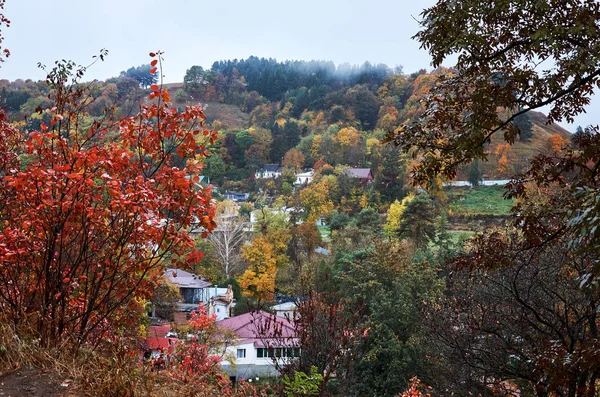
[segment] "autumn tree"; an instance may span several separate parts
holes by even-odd
[[[158,282],[152,296],[152,317],[158,317],[172,322],[175,304],[181,300],[181,295],[178,287],[163,277]]]
[[[200,390],[204,393],[226,397],[254,397],[259,395],[258,390],[243,381],[234,388],[229,379],[227,374],[220,364],[223,357],[225,348],[238,336],[217,326],[215,315],[209,316],[204,305],[200,304],[197,309],[191,312],[191,317],[189,321],[189,337],[182,339],[177,343],[174,355],[173,365],[167,369],[168,377],[179,382],[168,385],[172,388],[168,392],[174,392],[178,395],[197,395]]]
[[[391,204],[386,217],[386,221],[383,226],[383,230],[386,234],[390,236],[395,235],[400,225],[400,222],[402,218],[402,215],[411,199],[414,197],[408,196],[401,201],[396,200]]]
[[[163,259],[172,253],[186,262],[196,262],[201,255],[192,249],[194,243],[187,230],[193,223],[210,232],[214,227],[210,190],[196,186],[200,160],[215,134],[203,128],[205,117],[199,107],[186,107],[181,113],[170,104],[169,93],[153,84],[148,104],[141,107],[139,115],[113,122],[109,116],[95,121],[90,125],[83,122],[87,101],[86,86],[78,83],[84,71],[71,62],[58,62],[56,67],[48,72],[47,81],[51,88],[53,107],[42,111],[49,119],[39,130],[29,132],[23,146],[15,149],[5,137],[0,158],[6,164],[14,163],[15,150],[27,160],[27,166],[20,170],[18,164],[7,169],[2,181],[0,218],[4,224],[0,233],[0,309],[8,320],[33,332],[44,346],[55,345],[68,336],[80,344],[100,342],[105,332],[126,325],[128,313],[136,304],[135,299],[149,298],[155,284],[162,275]],[[151,72],[155,73],[161,55],[152,53]],[[15,132],[4,123],[0,136],[10,137]],[[107,139],[110,132],[119,139]],[[175,167],[175,159],[182,167]]]
[[[435,68],[450,56],[458,54],[457,63],[452,74],[440,76],[434,88],[424,97],[422,117],[405,124],[390,135],[390,139],[407,152],[411,152],[419,158],[414,171],[416,182],[425,183],[441,173],[448,179],[454,178],[458,167],[475,159],[485,160],[493,139],[512,144],[520,133],[516,123],[518,117],[543,106],[549,106],[548,122],[573,121],[574,117],[583,112],[600,80],[600,4],[592,0],[559,0],[541,3],[530,1],[487,2],[479,0],[441,0],[422,13],[421,30],[416,37],[432,56]],[[594,203],[600,194],[597,189],[600,141],[594,135],[587,137],[576,137],[578,147],[586,147],[585,151],[568,150],[560,155],[560,160],[542,154],[533,159],[530,169],[509,186],[509,196],[518,198],[522,204],[516,221],[532,238],[531,245],[535,246],[548,239],[554,239],[569,233],[580,252],[600,252],[600,243],[596,235],[600,221],[600,211]],[[554,181],[567,181],[563,195],[542,207],[528,206],[526,183],[533,182],[542,187]],[[539,230],[546,233],[540,238]]]
[[[277,271],[277,261],[274,252],[273,246],[263,237],[259,237],[251,241],[251,245],[247,245],[242,248],[242,255],[248,266],[238,281],[243,290],[243,294],[253,298],[256,302],[265,301],[272,301],[275,290],[275,279]]]
[[[305,158],[304,154],[298,150],[293,148],[287,151],[283,159],[282,165],[291,167],[295,171],[303,167]]]
[[[600,38],[598,31],[600,5],[592,0],[581,1],[557,1],[552,4],[527,2],[488,3],[478,0],[464,0],[457,2],[442,0],[422,13],[421,30],[416,37],[432,56],[435,68],[451,54],[460,54],[454,75],[440,77],[435,89],[424,100],[427,111],[424,117],[397,130],[395,134],[396,142],[406,149],[420,147],[425,155],[417,168],[420,181],[440,171],[452,180],[458,166],[475,158],[484,159],[487,146],[496,132],[504,132],[496,137],[512,143],[520,132],[514,122],[517,117],[531,110],[550,104],[549,122],[572,121],[573,117],[583,111],[600,76],[600,53],[597,49]],[[551,67],[542,71],[536,69],[538,57],[546,59]],[[570,26],[574,20],[578,22],[570,28],[555,29],[556,26]],[[568,17],[561,11],[568,8]],[[501,107],[507,112],[497,112]]]
[[[314,183],[306,187],[300,191],[300,200],[308,221],[316,221],[323,215],[327,214],[333,210],[333,203],[329,197],[329,184],[327,180],[321,180],[320,182]]]
[[[559,154],[561,153],[566,142],[559,134],[553,134],[548,140],[548,145],[553,153],[555,154]]]

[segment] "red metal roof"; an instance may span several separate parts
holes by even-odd
[[[217,322],[217,326],[232,330],[242,339],[268,338],[275,335],[269,335],[275,326],[282,331],[277,333],[277,337],[290,338],[295,337],[294,327],[292,323],[286,319],[271,314],[263,311],[252,312],[229,318]],[[264,329],[266,324],[270,324],[266,331],[267,335],[260,335],[262,329]]]
[[[148,336],[151,337],[160,338],[164,338],[169,331],[171,330],[171,326],[169,325],[153,326],[152,325],[148,327]]]
[[[161,349],[166,353],[173,353],[177,339],[175,338],[159,338],[153,337],[155,338],[146,338],[146,348],[150,350],[157,350]]]

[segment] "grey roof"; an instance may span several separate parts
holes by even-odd
[[[282,171],[282,167],[280,165],[276,164],[265,164],[263,167],[263,172],[280,172]]]
[[[213,286],[213,284],[209,282],[201,276],[197,275],[178,269],[170,268],[165,270],[164,276],[171,282],[180,288],[208,288]]]
[[[350,168],[345,170],[345,173],[349,175],[350,176],[362,179],[366,179],[370,177],[371,176],[372,177],[371,169],[369,168]]]

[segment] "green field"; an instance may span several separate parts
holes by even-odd
[[[447,195],[449,200],[448,207],[450,216],[504,216],[508,215],[513,205],[514,200],[506,200],[503,196],[505,189],[503,186],[487,186],[485,187],[449,187],[444,190]]]

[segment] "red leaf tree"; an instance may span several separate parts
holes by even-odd
[[[192,227],[208,232],[214,228],[214,210],[209,191],[195,184],[201,169],[200,157],[207,155],[205,146],[214,139],[216,133],[203,130],[204,115],[199,107],[187,107],[181,112],[164,100],[169,98],[165,91],[153,90],[149,103],[141,107],[136,116],[114,120],[109,110],[102,119],[90,119],[84,110],[91,103],[87,85],[80,83],[84,68],[78,68],[71,62],[60,62],[47,75],[54,107],[41,111],[44,120],[39,131],[26,131],[18,133],[0,116],[0,281],[0,314],[17,326],[32,330],[44,345],[53,345],[67,337],[73,337],[78,343],[95,342],[109,329],[115,330],[124,327],[137,298],[149,298],[167,257],[195,259],[199,255],[185,255],[194,247],[187,231]],[[27,166],[19,165],[19,157],[26,160]]]

